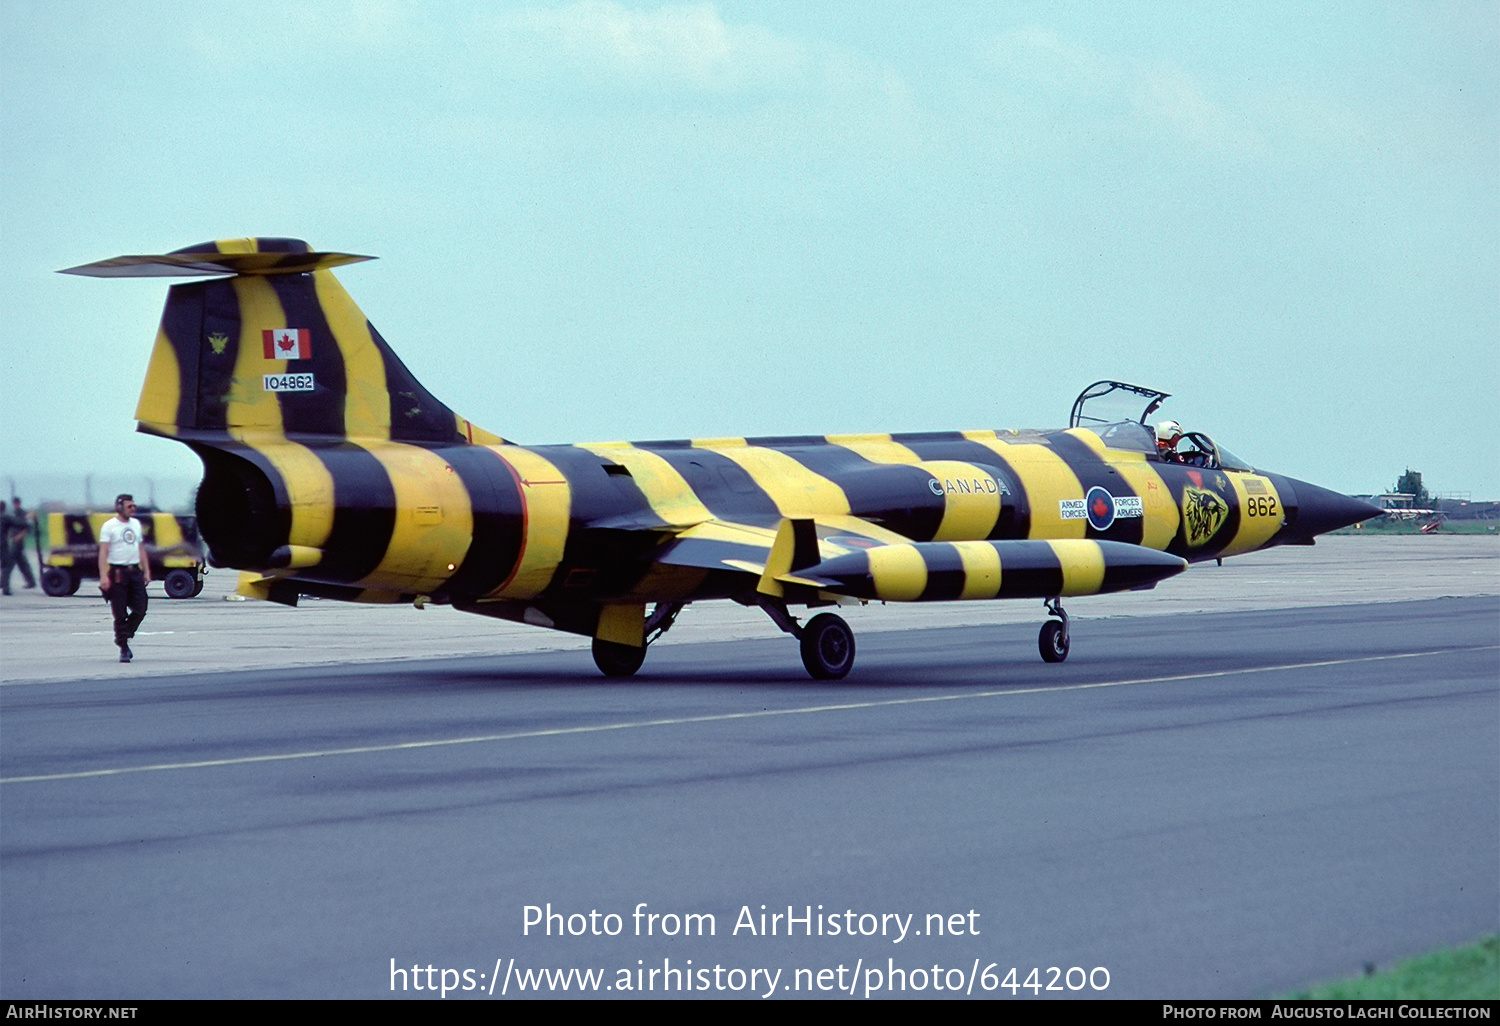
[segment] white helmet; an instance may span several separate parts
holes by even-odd
[[[1158,445],[1173,445],[1180,439],[1183,433],[1180,424],[1170,419],[1157,424],[1155,429]]]

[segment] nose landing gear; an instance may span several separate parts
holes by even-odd
[[[1045,600],[1044,605],[1049,614],[1058,617],[1043,624],[1039,634],[1038,643],[1040,654],[1043,660],[1049,663],[1061,663],[1068,657],[1070,644],[1069,637],[1069,619],[1058,597]]]

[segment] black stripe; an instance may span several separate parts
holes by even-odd
[[[1193,561],[1201,561],[1213,557],[1225,548],[1238,532],[1241,516],[1237,494],[1231,486],[1217,487],[1214,479],[1224,476],[1222,472],[1163,463],[1157,468],[1181,514],[1178,532],[1165,551]],[[1189,513],[1186,506],[1186,490],[1189,486],[1212,493],[1227,506],[1227,513],[1216,531],[1203,544],[1193,545],[1188,544]],[[1201,484],[1195,483],[1191,475],[1196,475]]]
[[[1099,590],[1100,594],[1126,590],[1150,584],[1165,579],[1160,568],[1142,564],[1138,562],[1125,565],[1111,565],[1108,553],[1106,553],[1105,568],[1102,584]]]
[[[921,601],[936,601],[957,599],[963,591],[967,578],[960,552],[951,544],[939,543],[922,546],[919,550],[927,567],[927,581],[923,591],[917,598]]]
[[[891,440],[913,447],[923,444],[957,442],[966,442],[962,432],[956,431],[940,431],[938,432],[919,432],[895,433],[891,435]]]
[[[649,527],[665,525],[631,476],[609,474],[604,468],[608,460],[578,446],[548,446],[532,450],[557,468],[569,484],[571,500],[569,529],[561,562],[548,591],[565,590],[572,597],[585,592],[592,597],[612,598],[627,594],[649,570],[660,535]],[[610,526],[609,521],[629,521],[629,527]]]
[[[227,427],[227,407],[236,365],[241,332],[241,316],[237,294],[231,284],[232,279],[218,279],[195,286],[178,286],[173,288],[200,288],[203,307],[200,347],[208,345],[207,339],[213,335],[222,335],[228,339],[223,353],[204,353],[198,368],[197,392],[198,396],[197,427],[220,431]]]
[[[273,275],[266,278],[283,307],[287,327],[308,329],[311,333],[312,358],[305,360],[287,360],[285,374],[313,373],[315,389],[310,392],[279,392],[276,397],[281,409],[284,433],[289,436],[314,435],[336,437],[345,436],[344,410],[347,392],[347,370],[342,353],[316,295],[314,278],[309,275]]]
[[[775,449],[827,445],[827,440],[824,436],[814,435],[801,435],[799,436],[768,436],[745,439],[748,445]]]
[[[171,287],[160,325],[170,343],[178,362],[179,394],[175,424],[187,428],[202,427],[198,422],[199,371],[202,347],[208,344],[204,321],[203,282]]]
[[[1119,472],[1104,461],[1095,450],[1076,437],[1059,432],[1047,435],[1046,440],[1052,449],[1067,463],[1079,480],[1086,498],[1090,488],[1101,487],[1113,497],[1134,497],[1136,493]],[[1122,518],[1117,514],[1108,528],[1100,532],[1086,519],[1086,538],[1115,541],[1138,545],[1142,543],[1144,532],[1144,517]]]
[[[1001,558],[1001,587],[997,597],[1053,597],[1061,594],[1063,587],[1063,573],[1061,563],[1052,547],[1046,541],[1007,541],[996,545]]]
[[[472,541],[461,564],[442,590],[454,596],[477,597],[492,591],[511,576],[519,561],[523,539],[522,500],[519,486],[502,460],[491,451],[483,447],[451,446],[436,450],[453,468],[469,495],[473,519]]]
[[[314,445],[311,449],[325,465],[333,479],[335,507],[331,531],[323,547],[325,556],[318,565],[302,572],[302,576],[341,583],[358,581],[367,576],[377,567],[387,551],[394,531],[396,502],[394,488],[384,467],[372,454],[350,442]]]
[[[760,519],[780,517],[779,509],[769,495],[755,483],[749,473],[733,461],[709,449],[668,449],[657,453],[682,475],[699,499],[716,517],[747,523],[747,516],[754,516]]]
[[[932,493],[929,483],[933,475],[910,465],[876,463],[843,446],[819,440],[819,444],[798,446],[781,451],[811,471],[836,483],[847,497],[852,515],[874,522],[915,541],[924,542],[932,539],[942,522],[946,505],[945,497]]]
[[[369,331],[384,363],[387,389],[391,406],[391,436],[393,440],[445,442],[464,441],[459,435],[454,413],[421,385],[401,361],[372,324],[367,321]]]

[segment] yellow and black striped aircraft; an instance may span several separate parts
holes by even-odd
[[[826,611],[800,623],[789,609],[866,602],[1041,598],[1052,617],[1042,627],[1038,648],[1049,663],[1066,659],[1070,641],[1063,597],[1146,588],[1199,562],[1282,544],[1310,544],[1315,535],[1377,515],[1379,510],[1338,493],[1249,467],[1202,435],[1188,435],[1189,451],[1165,447],[1145,422],[1166,394],[1107,381],[1078,397],[1070,429],[1038,432],[972,431],[522,446],[482,430],[438,401],[409,372],[330,271],[369,257],[312,251],[298,239],[220,240],[161,255],[119,257],[67,270],[92,276],[212,276],[171,286],[136,413],[140,431],[181,440],[204,462],[196,513],[214,565],[240,569],[242,594],[295,605],[300,595],[368,602],[450,603],[458,609],[592,637],[595,662],[607,676],[628,676],[641,667],[647,648],[693,600],[728,599],[760,608],[800,643],[803,661],[814,678],[842,678],[852,668],[856,643],[845,620]],[[1088,402],[1123,395],[1149,401],[1140,418],[1111,422],[1085,414]]]

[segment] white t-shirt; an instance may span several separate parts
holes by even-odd
[[[142,534],[141,523],[134,517],[122,522],[117,516],[109,519],[99,531],[99,544],[108,546],[108,563],[120,565],[139,565],[141,556],[140,545]]]

